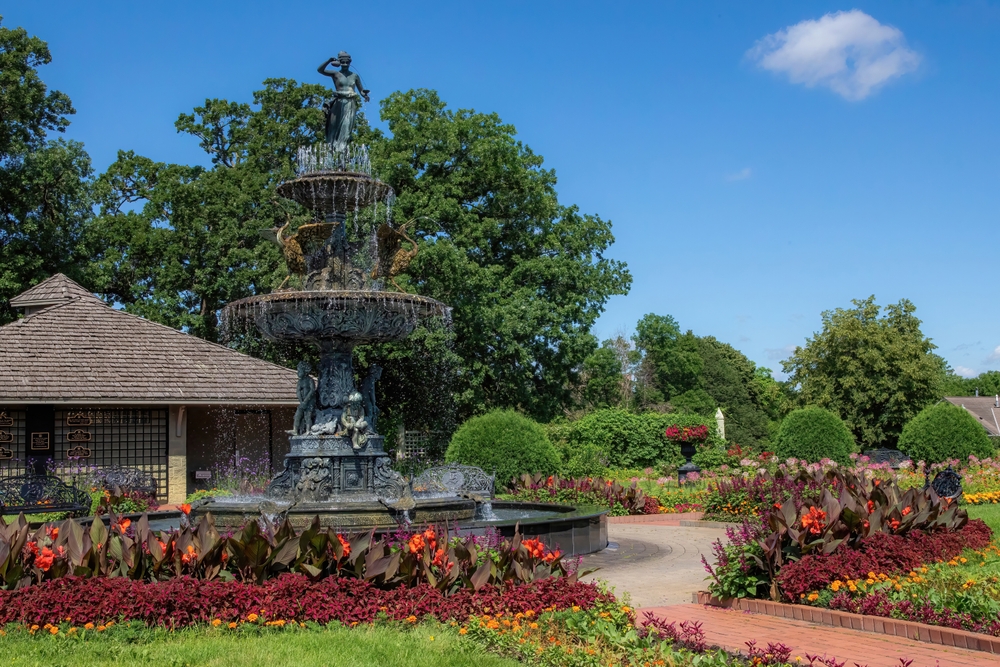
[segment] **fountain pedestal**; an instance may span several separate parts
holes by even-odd
[[[355,501],[378,501],[382,499],[389,501],[399,499],[405,491],[397,475],[393,474],[390,460],[383,448],[384,437],[375,435],[369,436],[365,447],[355,450],[349,438],[327,435],[306,434],[290,437],[291,449],[285,458],[285,469],[272,480],[266,495],[275,500],[301,500],[307,502],[319,502],[334,497]]]

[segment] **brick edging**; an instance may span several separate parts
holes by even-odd
[[[690,513],[671,513],[617,516],[608,516],[608,523],[636,524],[653,523],[667,521],[700,520],[703,515],[700,511]]]
[[[693,603],[733,609],[746,612],[805,621],[833,627],[839,627],[872,633],[903,637],[935,644],[971,649],[1000,655],[1000,638],[973,632],[889,618],[857,614],[809,606],[742,598],[721,600],[702,590],[693,595]]]

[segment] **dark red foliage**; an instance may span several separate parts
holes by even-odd
[[[639,636],[644,637],[653,631],[660,640],[669,640],[678,646],[698,652],[704,652],[708,646],[701,622],[681,621],[679,631],[674,622],[668,622],[655,616],[652,612],[644,612],[645,617],[639,627]]]
[[[829,555],[807,555],[783,566],[776,577],[780,589],[787,599],[797,601],[802,594],[823,589],[836,579],[863,578],[870,572],[891,574],[910,571],[926,563],[950,559],[959,555],[965,548],[980,549],[990,544],[992,531],[982,520],[971,520],[961,528],[953,531],[938,530],[930,534],[915,530],[905,535],[878,533],[861,540],[857,548],[842,548]]]
[[[505,587],[486,586],[476,592],[466,588],[447,596],[427,584],[383,590],[364,580],[330,577],[314,582],[299,574],[285,574],[258,585],[234,581],[200,580],[188,577],[150,583],[120,578],[88,578],[66,577],[11,591],[0,591],[0,626],[9,623],[57,624],[71,618],[74,625],[137,620],[152,626],[179,627],[220,619],[224,622],[244,620],[252,612],[265,618],[316,622],[371,623],[380,611],[395,620],[431,615],[439,619],[465,621],[471,614],[496,613],[512,614],[532,610],[539,614],[545,608],[567,609],[575,605],[587,608],[606,596],[593,585],[556,578]]]
[[[977,621],[969,614],[957,612],[946,608],[937,609],[925,601],[918,605],[908,600],[893,602],[884,592],[877,592],[859,600],[852,600],[849,595],[842,593],[835,596],[830,603],[830,608],[854,613],[884,617],[890,617],[932,625],[972,631],[1000,637],[1000,619]]]
[[[659,502],[657,498],[650,496],[646,496],[644,501],[643,514],[655,514],[659,513]]]

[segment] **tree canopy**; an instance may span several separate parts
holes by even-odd
[[[798,389],[798,400],[801,405],[815,405],[830,409],[843,419],[862,447],[895,446],[905,423],[938,396],[945,368],[944,360],[932,352],[937,347],[920,331],[920,320],[914,315],[915,305],[904,299],[882,309],[871,296],[863,300],[853,300],[853,308],[825,311],[822,316],[823,329],[808,339],[804,347],[798,347],[789,359],[783,362],[784,371],[790,374],[789,383]]]
[[[51,133],[62,133],[69,124],[68,116],[75,112],[68,96],[58,91],[49,91],[36,70],[52,60],[46,43],[21,28],[9,29],[0,25],[0,325],[15,318],[9,299],[58,271],[80,279],[86,258],[84,236],[91,213],[90,184],[91,162],[81,143],[50,138]]]
[[[422,331],[413,340],[358,350],[363,364],[381,363],[386,371],[382,384],[387,422],[401,419],[431,429],[447,429],[454,420],[494,408],[518,408],[537,418],[549,419],[571,403],[571,391],[585,358],[598,346],[589,331],[610,295],[627,293],[631,279],[624,264],[603,256],[613,241],[610,222],[557,202],[554,172],[542,168],[542,158],[515,139],[515,130],[493,114],[448,109],[433,90],[391,94],[380,106],[389,132],[371,129],[362,117],[357,138],[370,146],[374,172],[396,190],[395,220],[414,220],[419,253],[401,282],[407,290],[441,300],[454,308],[452,331]],[[297,205],[274,196],[277,184],[293,175],[292,157],[298,147],[318,141],[323,127],[322,101],[329,93],[325,87],[269,78],[250,104],[213,99],[177,119],[177,130],[195,137],[211,159],[211,168],[160,163],[124,150],[98,182],[100,213],[91,235],[98,252],[91,267],[91,283],[129,311],[212,340],[219,339],[218,311],[228,302],[272,290],[286,275],[278,249],[261,238],[257,231],[292,221],[294,226],[309,219]],[[243,340],[243,348],[261,353],[259,342]]]

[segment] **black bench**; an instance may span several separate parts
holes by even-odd
[[[0,515],[25,513],[34,514],[57,512],[88,513],[91,505],[91,497],[86,491],[67,484],[56,476],[27,474],[8,478],[0,479]]]

